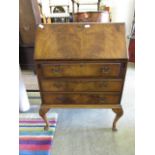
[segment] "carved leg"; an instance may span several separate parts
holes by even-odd
[[[46,127],[45,125],[44,130],[48,130],[49,128],[49,122],[48,122],[46,114],[49,110],[49,108],[46,108],[41,106],[39,112],[39,114],[45,122],[46,123]]]
[[[123,110],[120,106],[120,108],[112,109],[113,112],[116,113],[115,120],[114,118],[112,129],[113,131],[117,131],[116,124],[117,122],[123,114]]]

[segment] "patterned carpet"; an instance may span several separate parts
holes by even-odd
[[[55,131],[57,120],[57,113],[52,113],[50,118],[49,119],[50,127],[48,131],[44,131],[44,128],[43,128],[45,124],[44,124],[43,120],[35,115],[34,117],[32,116],[28,118],[28,117],[20,117],[19,124],[19,155],[51,155],[52,146],[53,142],[53,139]],[[25,116],[27,116],[26,114]]]

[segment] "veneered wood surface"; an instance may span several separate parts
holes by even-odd
[[[36,25],[40,24],[41,22],[40,14],[39,11],[38,4],[37,0],[19,0],[19,26],[20,34],[22,42],[22,46],[26,46],[25,45],[29,46],[34,47],[35,33]]]
[[[88,23],[74,23],[72,24],[58,24],[44,25],[43,29],[38,28],[37,31],[35,45],[35,57],[37,68],[37,72],[39,81],[39,85],[41,93],[41,97],[42,101],[41,108],[85,108],[121,108],[120,102],[124,83],[124,78],[126,70],[127,57],[125,39],[125,31],[124,24],[120,23],[114,24],[115,23],[110,24]],[[46,128],[48,125],[47,118],[43,109],[44,114],[42,116],[46,123]],[[118,119],[117,115],[113,124],[113,129],[116,129],[116,123]]]
[[[41,64],[42,76],[45,77],[119,77],[121,69],[121,63],[64,63],[52,64],[48,64],[44,63],[46,64]]]
[[[66,23],[67,24],[46,24],[43,29],[39,28],[37,28],[36,38],[35,43],[35,54],[34,58],[37,60],[49,60],[66,59],[64,60],[71,59],[88,59],[92,60],[97,59],[127,59],[127,55],[125,39],[125,25],[122,23],[105,23],[107,24],[99,23],[74,23],[70,24]]]
[[[44,103],[43,101],[43,104],[51,105],[50,104],[81,104],[119,104],[119,101],[120,97],[119,93],[51,93],[47,92],[49,93],[42,93]]]
[[[48,105],[46,104],[42,104],[41,107],[46,108],[90,108],[88,109],[92,108],[95,109],[93,108],[101,109],[102,108],[107,109],[116,108],[120,108],[121,106],[121,104],[66,104],[68,105],[64,104],[55,104],[57,105],[52,104]]]
[[[20,33],[23,43],[26,44],[30,45],[34,44],[35,32],[35,20],[32,8],[32,5],[31,0],[19,0],[19,25]]]
[[[119,79],[120,80],[114,80],[92,79],[65,79],[61,80],[47,79],[42,79],[41,82],[42,91],[55,91],[57,92],[61,91],[68,92],[84,91],[88,92],[95,91],[121,91],[122,86],[123,82],[123,81]]]

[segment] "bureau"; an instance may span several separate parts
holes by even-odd
[[[103,108],[112,109],[116,115],[113,122],[112,127],[113,131],[117,131],[116,123],[123,114],[123,110],[121,104],[121,100],[123,89],[128,58],[125,40],[125,25],[122,23],[108,23],[104,24],[100,23],[68,23],[64,24],[58,24],[44,25],[40,28],[39,26],[36,31],[35,48],[35,53],[34,57],[36,65],[37,74],[42,102],[39,112],[40,115],[46,123],[44,129],[48,131],[49,123],[46,114],[50,108]]]

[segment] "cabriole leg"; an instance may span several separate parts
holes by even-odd
[[[43,107],[41,105],[39,112],[39,114],[42,118],[46,124],[44,128],[44,130],[48,130],[49,128],[49,122],[48,122],[46,114],[49,110],[49,108]]]
[[[123,113],[123,111],[122,107],[118,108],[113,108],[112,110],[116,115],[114,119],[112,129],[113,131],[117,131],[116,125],[117,121],[121,118],[119,117],[122,117]]]

